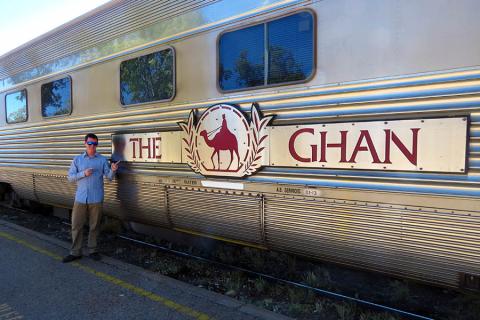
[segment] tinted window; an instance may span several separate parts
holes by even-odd
[[[122,62],[120,68],[120,78],[121,100],[122,104],[127,105],[148,102],[171,99],[174,94],[174,53],[172,49],[167,49],[162,51],[143,56]]]
[[[235,90],[252,87],[306,80],[312,74],[314,66],[314,23],[312,14],[307,11],[296,14],[259,25],[223,34],[219,41],[219,84],[222,90]]]
[[[54,116],[67,115],[71,113],[71,81],[69,77],[60,79],[41,85],[41,95],[42,113],[43,117],[50,117]]]
[[[313,69],[313,54],[314,50],[313,43],[313,16],[309,13],[301,13],[267,23],[269,52],[268,75],[268,84],[272,84],[286,82],[303,80],[309,77]]]
[[[220,85],[223,90],[229,90],[259,86],[264,84],[265,67],[264,60],[264,24],[224,34],[220,39],[219,47],[220,65]]]
[[[6,115],[6,119],[7,123],[12,123],[25,122],[27,119],[27,94],[26,90],[16,92],[12,93],[6,95],[5,99]]]

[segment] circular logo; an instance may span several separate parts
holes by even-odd
[[[238,173],[242,168],[248,154],[250,143],[250,137],[249,126],[247,120],[242,113],[230,105],[220,104],[207,109],[198,122],[196,132],[195,143],[197,155],[200,160],[202,170],[209,172]]]
[[[262,166],[265,152],[269,152],[266,148],[267,129],[266,127],[272,116],[261,118],[254,103],[251,108],[252,120],[249,124],[246,118],[236,107],[226,104],[218,104],[206,109],[195,126],[195,111],[191,112],[187,122],[179,123],[185,135],[183,139],[183,149],[188,165],[196,172],[208,176],[225,176],[240,177],[253,174]]]

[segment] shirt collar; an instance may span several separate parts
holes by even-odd
[[[88,155],[86,151],[84,152],[83,152],[82,156],[83,154],[83,158],[88,157]],[[99,153],[98,155],[97,151],[94,155],[94,157],[98,157]]]

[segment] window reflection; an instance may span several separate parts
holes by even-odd
[[[122,62],[120,68],[120,80],[121,100],[122,104],[127,105],[148,102],[164,100],[173,98],[174,92],[174,56],[172,48],[161,51]]]
[[[219,72],[220,86],[223,90],[228,90],[258,86],[264,84],[264,24],[244,29],[227,33],[222,36],[219,44],[220,68]]]
[[[311,14],[305,12],[274,21],[268,23],[269,66],[268,75],[268,84],[296,81],[307,79],[313,70],[313,18]]]
[[[47,83],[42,85],[41,89],[41,93],[42,113],[43,117],[48,117],[64,115],[70,114],[71,110],[71,81],[69,77],[67,77]]]
[[[25,122],[27,119],[27,94],[26,90],[22,90],[17,92],[11,93],[6,95],[5,99],[6,113],[6,119],[7,123],[12,123]]]
[[[305,80],[312,74],[314,66],[314,23],[312,14],[308,12],[303,12],[251,27],[226,33],[221,36],[219,42],[219,85],[222,90],[235,90],[264,85],[294,82]],[[265,53],[269,63],[265,64]]]

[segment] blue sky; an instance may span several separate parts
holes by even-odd
[[[109,1],[110,0],[0,0],[0,56],[9,51],[83,14]]]

